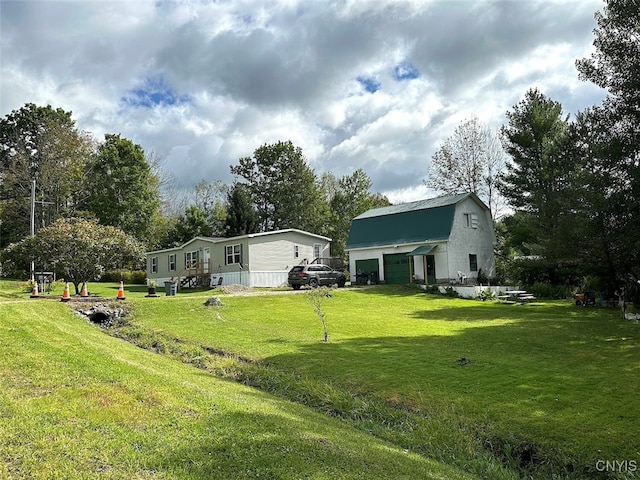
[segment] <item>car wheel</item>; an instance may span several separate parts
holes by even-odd
[[[318,286],[318,279],[314,278],[311,278],[309,281],[309,283],[310,287],[315,288],[319,287]]]
[[[302,287],[298,284],[294,284],[293,286],[292,284],[292,288],[295,290],[298,290]]]
[[[344,277],[340,277],[339,279],[338,277],[337,284],[339,288],[341,288],[345,286],[346,282],[346,278]]]

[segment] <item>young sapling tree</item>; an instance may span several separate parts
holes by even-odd
[[[328,342],[328,333],[325,315],[325,313],[322,308],[323,304],[326,299],[331,298],[331,289],[324,286],[322,287],[312,289],[307,293],[307,297],[312,304],[315,312],[320,319],[323,327],[324,339],[324,343]]]

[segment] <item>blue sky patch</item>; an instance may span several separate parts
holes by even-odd
[[[145,79],[143,86],[133,89],[120,99],[127,105],[138,108],[152,108],[158,106],[172,106],[190,102],[189,96],[180,96],[169,86],[163,76],[156,76]]]
[[[380,89],[381,84],[378,80],[374,79],[376,78],[359,76],[357,80],[368,93],[374,93]]]
[[[398,81],[410,80],[415,79],[420,77],[420,73],[418,69],[409,62],[404,62],[399,64],[394,67],[393,74],[394,78]]]

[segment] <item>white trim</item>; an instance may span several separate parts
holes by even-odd
[[[198,240],[204,241],[213,244],[218,244],[231,241],[236,242],[241,239],[247,239],[264,236],[286,233],[298,233],[306,236],[323,240],[327,242],[332,242],[331,238],[315,234],[305,231],[297,229],[283,229],[274,231],[240,235],[241,236],[229,237],[204,237],[198,236],[179,246],[165,249],[146,252],[146,255],[165,253],[172,251],[178,251],[182,250],[190,244]]]

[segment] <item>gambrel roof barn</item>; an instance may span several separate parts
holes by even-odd
[[[495,235],[491,215],[487,206],[473,193],[456,194],[369,210],[353,219],[346,247],[350,257],[351,282],[376,279],[393,284],[404,284],[414,282],[432,284],[463,280],[472,281],[480,275],[490,277],[494,275],[495,264],[494,255]]]

